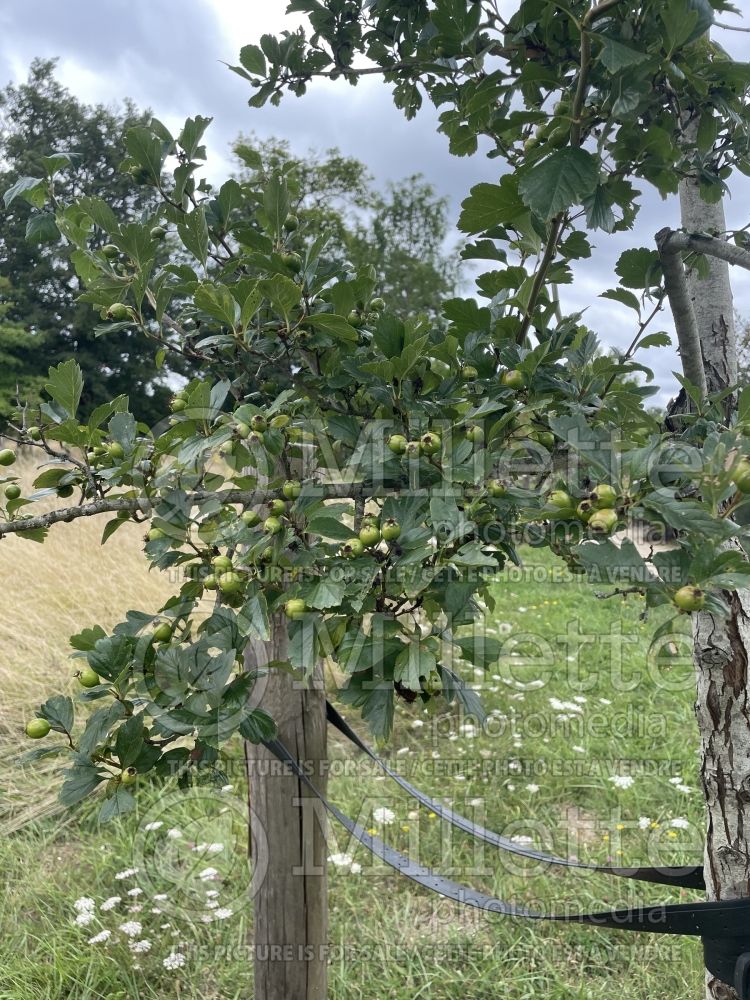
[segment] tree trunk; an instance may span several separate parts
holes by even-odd
[[[704,867],[708,898],[727,899],[750,896],[750,686],[748,674],[748,651],[750,647],[750,591],[725,594],[730,606],[730,616],[726,620],[705,612],[694,615],[694,659],[697,683],[696,713],[701,737],[701,778],[707,809],[707,823]],[[731,288],[727,263],[708,257],[708,277],[701,279],[695,273],[689,274],[689,285],[699,331],[709,393],[736,381],[737,357]],[[707,232],[720,237],[726,228],[722,204],[708,205],[701,198],[696,181],[682,181],[680,195],[683,228],[691,232]],[[720,982],[706,972],[706,997],[710,1000],[727,1000],[736,996],[730,984]]]
[[[327,993],[327,895],[325,819],[309,789],[262,746],[246,742],[245,749],[249,785],[250,829],[254,867],[254,995],[257,1000],[325,1000]],[[326,719],[321,667],[311,687],[303,688],[286,670],[272,669],[257,681],[255,704],[270,713],[277,723],[279,736],[293,755],[307,766],[310,778],[324,794],[326,783]],[[268,642],[252,641],[247,648],[245,663],[247,670],[287,658],[287,627],[283,615],[272,619],[272,639]]]

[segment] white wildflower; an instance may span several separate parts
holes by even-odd
[[[220,790],[223,793],[227,793],[232,791],[234,786],[231,784],[227,784],[223,786],[222,786]]]
[[[615,775],[610,778],[611,782],[618,788],[623,789],[628,789],[634,784],[634,778],[629,775]]]
[[[164,901],[168,899],[168,895],[165,893],[160,893],[153,896],[153,901],[157,902]]]
[[[81,913],[93,911],[95,907],[95,901],[89,897],[81,897],[74,902],[74,907],[77,912]]]
[[[532,783],[525,785],[525,788],[529,793],[534,794],[538,792],[540,787],[539,785]]]
[[[166,836],[170,839],[179,839],[183,836],[180,830],[175,828],[170,828],[167,832]]]
[[[171,971],[183,967],[186,963],[186,959],[185,955],[178,952],[171,952],[167,957],[163,959],[162,964],[164,968]]]
[[[94,920],[94,915],[92,911],[81,911],[77,916],[74,923],[78,926],[86,926]]]
[[[111,896],[100,905],[100,909],[105,912],[113,909],[117,904],[121,902],[121,896]]]
[[[118,927],[122,933],[131,938],[136,937],[141,933],[142,925],[139,921],[128,921]]]
[[[143,828],[145,832],[149,832],[154,831],[160,829],[163,825],[163,821],[156,821],[147,823]]]
[[[680,817],[676,817],[670,821],[670,827],[678,829],[688,829],[690,825],[687,819]]]
[[[352,874],[357,874],[361,873],[362,869],[361,864],[357,862],[353,862],[351,865],[350,870]]]
[[[89,939],[87,943],[91,945],[105,942],[109,939],[111,935],[111,930],[105,929],[100,932]]]
[[[353,861],[351,854],[341,853],[336,853],[328,856],[328,861],[337,867],[350,867]]]
[[[650,817],[645,816],[641,816],[638,820],[638,826],[641,830],[645,830],[649,828],[652,822]]]
[[[141,895],[143,891],[140,887],[135,887],[127,891],[127,895],[134,897]]]
[[[679,784],[675,786],[677,790],[685,794],[690,794],[692,790],[690,787],[684,784]]]
[[[385,807],[378,807],[373,812],[373,820],[378,823],[381,823],[385,825],[391,825],[395,820],[395,813],[391,810]]]
[[[142,939],[142,940],[130,942],[130,950],[135,953],[147,953],[151,948],[151,942],[147,939]]]
[[[419,719],[414,719],[411,724],[411,728],[414,729],[422,728],[424,725],[424,721]]]
[[[137,868],[130,868],[115,874],[114,878],[117,880],[122,880],[133,876],[138,873],[139,869]]]
[[[201,880],[206,881],[210,880],[219,875],[217,869],[211,867],[207,867],[197,874]]]
[[[232,917],[234,911],[230,908],[225,907],[215,910],[213,916],[218,920],[223,920],[228,919]]]

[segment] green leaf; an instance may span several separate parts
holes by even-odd
[[[250,596],[238,613],[237,623],[242,633],[248,635],[254,633],[263,641],[267,641],[271,635],[269,618],[266,597],[262,590]]]
[[[266,60],[262,51],[258,46],[251,44],[247,44],[240,49],[240,63],[251,74],[261,77],[266,77]]]
[[[437,668],[436,656],[417,641],[408,642],[405,648],[396,658],[394,670],[394,679],[402,685],[412,691],[421,691],[420,677],[428,677],[432,671]]]
[[[45,179],[29,177],[22,177],[17,181],[8,189],[4,192],[4,202],[6,209],[10,206],[14,200],[20,197],[39,208],[44,204],[46,191],[46,184]]]
[[[180,238],[185,246],[201,264],[205,266],[208,252],[209,236],[204,207],[200,206],[192,211],[177,227]]]
[[[329,313],[317,313],[304,318],[303,324],[310,325],[327,333],[336,339],[346,342],[356,343],[358,335],[356,330],[347,321],[344,317]]]
[[[208,126],[211,122],[213,118],[206,118],[199,115],[194,118],[188,118],[185,123],[177,141],[187,155],[188,160],[199,159],[205,159],[205,155],[199,145],[202,138]]]
[[[196,307],[226,325],[233,328],[238,317],[239,308],[228,288],[225,285],[206,282],[199,285],[195,292],[194,299]]]
[[[74,418],[80,401],[83,385],[83,378],[81,369],[75,360],[71,358],[55,367],[49,368],[49,382],[45,384],[45,389],[54,401],[59,404],[70,417]]]
[[[49,242],[58,240],[60,236],[60,232],[57,226],[54,215],[48,212],[42,212],[29,217],[26,228],[25,237],[28,242],[35,243]]]
[[[134,797],[127,789],[119,786],[113,796],[106,798],[102,804],[98,818],[100,823],[105,823],[125,815],[132,811],[135,807],[136,801]]]
[[[462,658],[467,660],[476,666],[485,669],[491,664],[498,660],[502,651],[502,644],[496,639],[479,633],[466,636],[454,637],[453,641],[460,649]]]
[[[664,347],[671,347],[672,339],[668,333],[664,332],[656,332],[646,336],[638,342],[638,348]]]
[[[98,624],[91,628],[85,629],[80,632],[70,637],[69,642],[72,648],[76,650],[83,651],[93,650],[98,640],[106,637],[106,633]]]
[[[597,36],[602,43],[602,49],[599,56],[600,60],[610,73],[615,74],[621,70],[640,63],[649,58],[647,53],[635,49],[607,36]]]
[[[616,267],[616,272],[620,278],[622,285],[629,288],[643,289],[651,287],[659,283],[662,274],[657,251],[646,248],[633,248],[625,251],[620,255]]]
[[[318,535],[326,539],[330,539],[336,541],[345,541],[352,537],[354,531],[341,521],[329,516],[324,512],[317,516],[311,518],[308,523],[308,529],[311,534]]]
[[[302,288],[285,275],[277,274],[271,278],[260,280],[259,285],[264,295],[270,300],[273,307],[287,317],[293,309],[299,305],[302,293]]]
[[[566,147],[556,151],[524,173],[519,182],[519,192],[525,203],[534,214],[546,222],[564,210],[582,202],[597,186],[600,168],[598,158],[591,153],[581,148]]]
[[[162,143],[152,132],[148,127],[138,126],[128,130],[125,135],[125,145],[128,152],[137,165],[147,171],[152,181],[156,182],[160,180],[162,165]]]
[[[609,289],[600,295],[600,297],[618,302],[632,309],[640,315],[640,302],[635,294],[623,288],[616,288],[614,289]]]
[[[461,231],[470,234],[480,233],[499,225],[508,225],[525,213],[526,207],[519,194],[518,181],[514,175],[505,174],[498,184],[481,183],[471,188],[469,197],[462,202],[462,211],[459,218],[458,227]]]
[[[330,608],[337,608],[341,605],[346,589],[346,583],[341,579],[335,580],[327,576],[310,585],[303,592],[307,605],[312,608],[319,610],[326,610]]]
[[[280,238],[283,232],[283,225],[289,213],[289,196],[286,181],[278,172],[272,176],[268,183],[264,193],[264,208],[267,224],[266,229],[273,237]]]
[[[114,749],[120,765],[124,769],[133,765],[141,752],[144,744],[142,716],[134,715],[128,719],[117,729]]]
[[[90,197],[86,196],[81,198],[77,203],[81,210],[89,216],[97,227],[107,234],[116,234],[119,230],[119,225],[117,217],[112,209],[103,199],[96,197]]]
[[[70,697],[62,695],[55,695],[47,700],[38,710],[37,715],[47,720],[54,731],[68,733],[72,731],[74,720],[74,712],[73,703]]]
[[[103,777],[93,764],[78,763],[65,772],[67,776],[60,790],[59,799],[64,806],[73,806],[88,796],[102,782]]]
[[[92,713],[88,720],[79,740],[79,753],[85,756],[91,755],[104,741],[116,722],[123,718],[125,710],[121,702],[116,701],[109,705],[101,708]]]

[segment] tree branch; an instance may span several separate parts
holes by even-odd
[[[101,500],[75,507],[60,508],[35,517],[14,519],[8,522],[0,522],[0,539],[5,535],[40,529],[45,529],[58,522],[70,522],[79,518],[122,511],[139,512],[149,515],[153,514],[153,506],[148,498],[121,498]],[[260,505],[275,499],[284,499],[281,488],[273,490],[228,490],[220,492],[197,491],[190,495],[191,505],[198,505],[210,500],[217,500],[223,504],[237,504],[247,507]],[[369,498],[398,494],[399,490],[380,488],[359,483],[337,483],[333,484],[312,484],[315,496],[320,500]]]
[[[707,386],[701,348],[700,336],[689,292],[680,250],[672,244],[673,230],[665,227],[656,234],[656,242],[664,274],[665,286],[676,328],[684,377],[699,389],[701,400],[707,397]]]
[[[663,245],[670,251],[691,251],[715,257],[729,263],[750,270],[750,251],[742,248],[718,238],[698,233],[688,233],[681,231],[669,231]]]

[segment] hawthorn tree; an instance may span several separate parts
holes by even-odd
[[[364,74],[381,73],[408,117],[431,98],[454,154],[474,153],[482,136],[503,165],[498,183],[477,184],[464,203],[459,227],[472,239],[464,256],[489,263],[474,296],[445,300],[440,324],[419,316],[403,321],[382,301],[372,270],[344,271],[326,256],[326,237],[292,219],[284,166],[257,188],[250,182],[196,183],[208,119],[190,119],[176,138],[157,120],[127,132],[128,168],[161,196],[153,215],[124,224],[96,197],[55,205],[55,223],[74,253],[86,301],[102,311],[104,337],[135,327],[170,350],[188,349],[201,359],[202,373],[173,397],[170,417],[152,429],[136,422],[119,396],[79,424],[80,372],[72,359],[51,370],[41,411],[24,415],[17,437],[52,465],[37,479],[37,495],[6,500],[1,532],[41,541],[54,524],[109,513],[104,540],[128,517],[149,523],[144,555],[157,569],[183,569],[185,582],[163,608],[133,611],[109,635],[94,625],[71,640],[85,665],[83,699],[104,704],[78,723],[71,700],[57,695],[40,707],[28,735],[64,737],[31,753],[69,758],[61,795],[68,805],[102,792],[102,819],[132,810],[138,781],[178,774],[181,782],[209,780],[222,742],[237,731],[246,740],[253,836],[266,847],[267,874],[255,900],[255,941],[292,948],[293,960],[256,960],[255,995],[269,1000],[326,995],[324,833],[303,780],[268,770],[263,739],[276,732],[325,791],[325,707],[321,660],[329,656],[347,679],[336,697],[357,709],[381,739],[391,728],[394,700],[458,702],[481,718],[481,705],[461,679],[462,662],[486,666],[500,650],[481,633],[480,598],[491,607],[490,583],[530,534],[577,572],[694,617],[700,734],[708,815],[706,883],[713,897],[745,896],[750,875],[746,781],[750,736],[747,720],[747,531],[734,518],[750,493],[750,391],[738,391],[727,263],[750,266],[739,228],[727,232],[720,203],[732,170],[750,171],[747,114],[748,65],[735,63],[706,35],[721,0],[568,3],[528,0],[507,14],[493,1],[294,0],[287,9],[308,14],[311,27],[244,47],[237,70],[254,89],[251,106],[303,91],[316,75],[356,82]],[[630,230],[639,208],[639,183],[682,198],[685,227],[622,253],[607,297],[633,311],[633,341],[622,356],[605,355],[580,315],[563,315],[557,291],[592,253],[592,236]],[[631,378],[671,338],[651,325],[668,305],[675,321],[683,394],[663,426],[643,408],[652,388]],[[632,520],[661,524],[677,531],[675,547],[645,556],[616,529]],[[54,178],[20,178],[11,194],[42,206]],[[163,228],[175,233],[191,260],[155,265]],[[49,491],[78,496],[78,504],[35,516],[32,502]],[[727,997],[731,986],[711,979],[709,996]],[[12,488],[14,451],[0,452]]]

